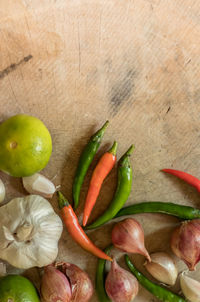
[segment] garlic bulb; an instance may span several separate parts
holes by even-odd
[[[173,260],[168,254],[162,252],[158,252],[150,255],[151,259],[151,262],[148,262],[144,264],[148,272],[156,279],[166,284],[170,285],[174,285],[176,281],[178,273],[176,266]]]
[[[16,198],[0,208],[0,258],[7,261],[12,265],[19,268],[26,269],[36,266],[40,267],[48,265],[54,261],[58,252],[58,241],[61,235],[63,227],[61,220],[55,212],[49,202],[39,195],[30,195],[23,198]]]
[[[182,291],[185,296],[189,301],[194,302],[200,302],[200,282],[197,281],[183,274],[182,273],[180,277],[180,283]]]
[[[0,203],[4,200],[5,196],[5,187],[1,179],[0,180]]]
[[[52,197],[56,190],[55,186],[54,185],[49,179],[42,175],[38,173],[35,173],[34,175],[22,178],[23,185],[27,192],[28,192],[31,194],[38,194],[44,196],[42,197],[50,198]]]

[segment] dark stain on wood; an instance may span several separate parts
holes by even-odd
[[[33,57],[31,54],[27,56],[22,59],[17,63],[13,63],[4,69],[0,71],[0,79],[2,79],[6,76],[11,72],[17,69],[18,66],[22,64],[27,62],[33,58]]]
[[[127,102],[131,95],[135,85],[134,84],[135,71],[131,69],[126,72],[124,76],[117,81],[115,83],[112,87],[110,92],[109,95],[110,103],[112,111],[114,115],[119,111],[121,106],[126,102]]]

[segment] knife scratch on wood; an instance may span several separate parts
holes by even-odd
[[[31,54],[27,56],[22,59],[17,63],[13,63],[1,71],[0,72],[0,79],[2,79],[6,76],[11,72],[17,69],[18,66],[24,63],[26,63],[34,57]]]

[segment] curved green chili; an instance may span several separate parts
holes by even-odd
[[[107,295],[105,288],[105,268],[106,260],[100,259],[98,261],[96,273],[96,291],[100,302],[111,302],[111,301]],[[109,245],[104,251],[107,255],[109,253],[113,245]]]
[[[119,217],[129,215],[143,213],[161,213],[178,217],[179,218],[185,220],[190,220],[200,218],[200,210],[189,206],[180,205],[172,203],[158,202],[142,202],[144,203],[135,204],[123,208],[117,213],[115,217]]]
[[[133,144],[128,150],[121,158],[119,161],[118,168],[118,182],[117,189],[113,198],[110,204],[104,213],[93,223],[87,226],[85,229],[93,229],[100,226],[104,224],[113,218],[122,207],[128,198],[131,191],[132,183],[132,169],[130,165],[130,162],[129,158],[134,148]]]
[[[102,138],[107,127],[109,122],[107,120],[106,122],[102,127],[102,128],[97,131],[90,139],[88,143],[85,147],[80,157],[75,175],[75,176],[73,184],[73,191],[74,209],[78,208],[79,203],[80,193],[83,182],[88,169],[100,145]]]
[[[161,287],[158,285],[152,282],[148,279],[141,273],[137,270],[133,264],[128,256],[129,255],[125,255],[125,261],[130,270],[137,279],[141,285],[156,297],[160,300],[164,302],[186,302],[186,300],[180,296],[173,293],[165,288]]]

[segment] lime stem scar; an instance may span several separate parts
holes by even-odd
[[[18,145],[16,141],[12,141],[11,143],[10,141],[10,147],[11,149],[15,149],[17,146]]]

